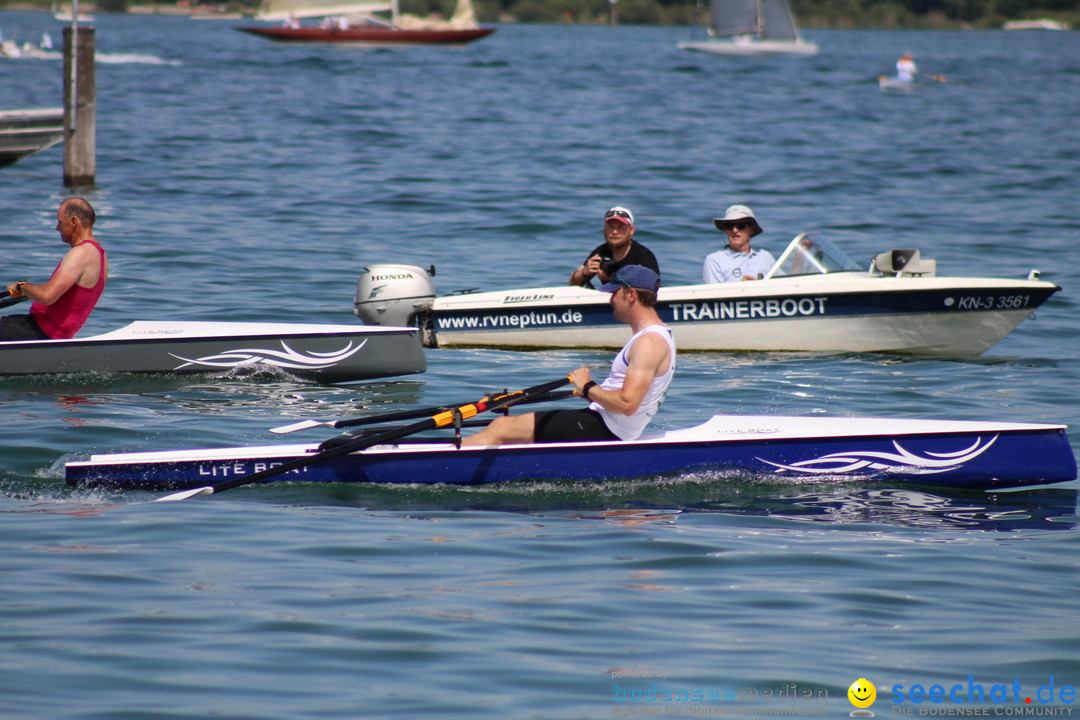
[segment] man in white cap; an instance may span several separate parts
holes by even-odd
[[[628,324],[633,334],[612,362],[610,373],[602,383],[593,382],[588,367],[581,367],[569,373],[577,395],[590,403],[587,408],[559,410],[498,417],[483,430],[463,440],[464,446],[518,443],[548,443],[599,440],[632,440],[638,438],[656,412],[673,378],[676,358],[676,350],[671,329],[664,325],[656,310],[656,298],[661,279],[652,269],[637,265],[628,265],[614,272],[612,280],[598,289],[609,294],[614,318]]]
[[[583,264],[571,273],[568,284],[574,286],[593,287],[591,278],[598,277],[602,283],[607,283],[619,268],[631,265],[639,265],[650,268],[659,275],[659,268],[656,258],[649,249],[632,239],[635,230],[634,217],[630,210],[621,206],[614,206],[606,212],[604,218],[604,231],[605,243],[592,250]]]
[[[707,256],[704,263],[703,277],[704,283],[720,283],[761,279],[775,263],[773,256],[766,250],[749,246],[751,238],[761,233],[762,229],[749,207],[742,205],[734,205],[727,208],[724,218],[714,218],[714,226],[726,234],[728,242],[725,247]]]

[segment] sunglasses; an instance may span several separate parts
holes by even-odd
[[[614,211],[610,211],[605,214],[604,219],[607,220],[615,217],[624,219],[632,222],[630,215],[626,211],[616,210]]]
[[[738,221],[725,223],[723,226],[725,230],[729,230],[733,229],[742,230],[752,227],[752,223],[745,221]]]

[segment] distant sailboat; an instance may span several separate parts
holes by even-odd
[[[444,44],[464,44],[493,33],[496,28],[484,28],[477,25],[470,0],[458,0],[457,8],[450,20],[438,20],[398,14],[397,0],[269,0],[263,0],[255,20],[284,21],[285,25],[274,27],[238,26],[238,30],[283,42],[314,42],[369,45]],[[301,25],[300,20],[306,18],[323,18],[321,25]],[[389,13],[389,19],[375,16],[376,12]]]
[[[799,35],[787,0],[711,0],[709,39],[701,42],[690,41],[678,44],[678,48],[715,54],[748,56],[781,54],[810,55],[816,54],[818,49],[816,44],[804,42]]]

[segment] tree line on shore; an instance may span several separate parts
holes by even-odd
[[[1080,26],[1080,0],[790,0],[800,28],[930,29],[999,28],[1007,20],[1049,18]],[[708,0],[472,0],[477,16],[481,22],[510,21],[546,23],[608,24],[613,10],[618,24],[675,25],[705,24],[708,19]],[[401,12],[448,17],[453,11],[456,0],[399,0]],[[127,12],[134,3],[130,0],[82,0],[83,6],[90,5],[103,12]],[[233,11],[252,12],[257,8],[258,0],[202,0],[207,4]],[[54,0],[30,1],[47,9]],[[10,0],[0,0],[0,8],[14,6]],[[176,1],[159,4],[175,7]],[[192,6],[200,0],[190,0]],[[24,0],[18,6],[27,6]]]

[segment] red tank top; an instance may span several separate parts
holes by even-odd
[[[63,339],[72,338],[84,324],[93,310],[105,287],[106,281],[106,253],[95,241],[86,241],[98,250],[100,258],[99,280],[94,287],[88,289],[74,284],[50,306],[35,302],[30,309],[31,314],[43,332],[53,339]]]

